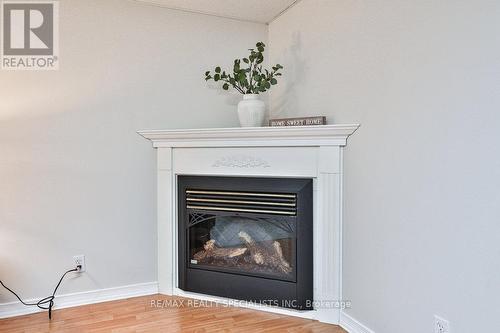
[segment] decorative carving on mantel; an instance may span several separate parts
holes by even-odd
[[[249,156],[240,155],[238,156],[232,156],[224,157],[214,162],[213,167],[222,167],[243,168],[259,168],[257,167],[269,168],[270,164],[266,161],[260,158]]]

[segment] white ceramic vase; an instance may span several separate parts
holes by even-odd
[[[243,94],[243,100],[238,103],[238,112],[240,124],[241,127],[258,127],[262,126],[264,121],[265,115],[265,103],[259,99],[259,94]]]

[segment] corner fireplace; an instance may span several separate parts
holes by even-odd
[[[311,310],[313,297],[313,192],[311,179],[188,176],[178,176],[178,224],[178,268],[179,288],[187,291],[301,310]]]

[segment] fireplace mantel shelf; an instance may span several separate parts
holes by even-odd
[[[359,126],[358,124],[339,124],[335,125],[282,127],[229,128],[195,129],[153,130],[146,130],[138,131],[138,133],[147,139],[151,140],[155,148],[168,147],[205,147],[232,146],[236,147],[255,146],[345,146],[347,142],[347,138],[357,130]]]

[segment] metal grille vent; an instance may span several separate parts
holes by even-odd
[[[188,189],[186,192],[186,208],[191,209],[251,213],[287,215],[294,216],[297,212],[297,194],[279,193],[237,192],[225,191],[201,190],[192,190]]]

